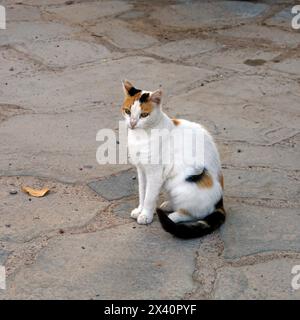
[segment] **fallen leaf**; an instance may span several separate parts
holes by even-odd
[[[163,263],[161,262],[156,262],[153,264],[157,267],[162,267],[163,265]]]
[[[46,195],[50,190],[47,188],[39,189],[41,190],[31,188],[31,187],[26,186],[22,186],[22,191],[23,191],[34,197],[42,197]]]

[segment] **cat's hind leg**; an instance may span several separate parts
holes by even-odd
[[[174,223],[185,222],[192,221],[193,219],[187,211],[182,209],[179,209],[179,210],[172,213],[168,215],[168,218],[172,220]]]
[[[169,201],[165,201],[160,205],[160,209],[161,209],[166,212],[173,212],[173,208],[171,202]]]

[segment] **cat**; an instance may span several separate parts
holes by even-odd
[[[163,229],[179,238],[185,239],[199,237],[211,233],[223,224],[225,220],[225,211],[223,205],[223,193],[224,183],[218,151],[212,137],[204,127],[196,123],[181,119],[170,119],[162,110],[162,93],[160,89],[153,92],[137,89],[126,79],[122,83],[125,97],[121,110],[128,128],[128,145],[129,157],[139,151],[139,161],[130,157],[130,162],[136,166],[139,186],[139,206],[131,211],[131,217],[137,220],[137,224],[151,224],[155,210]],[[203,149],[205,156],[200,164],[190,164],[171,162],[166,164],[162,163],[152,164],[140,159],[149,159],[149,142],[152,136],[143,133],[150,133],[154,129],[161,131],[165,129],[164,140],[170,139],[169,131],[181,132],[185,129],[189,129],[196,133],[200,133],[204,138]],[[156,209],[156,205],[159,195],[163,189],[169,197],[168,201],[163,202],[160,207]],[[182,153],[182,150],[173,149],[174,153]]]

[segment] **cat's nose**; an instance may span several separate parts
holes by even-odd
[[[136,127],[137,121],[134,119],[130,119],[130,125],[131,129],[134,129],[135,125]]]

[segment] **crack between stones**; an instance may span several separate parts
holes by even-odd
[[[100,216],[109,212],[114,203],[112,202],[103,209],[98,211],[93,218],[80,226],[75,225],[67,228],[58,228],[50,230],[45,233],[21,242],[7,242],[1,241],[1,247],[10,252],[10,253],[5,264],[6,266],[8,277],[13,277],[24,267],[34,264],[36,258],[41,251],[48,246],[49,241],[58,238],[62,238],[66,236],[94,233],[122,225],[135,223],[132,221],[118,221],[110,225],[96,226]],[[17,244],[17,248],[13,247]]]
[[[243,256],[232,260],[224,258],[224,243],[221,239],[218,232],[215,243],[211,244],[211,240],[203,239],[203,241],[200,245],[195,255],[195,267],[192,276],[193,281],[195,284],[195,288],[191,291],[185,293],[182,299],[199,299],[210,300],[214,298],[215,286],[218,275],[221,270],[226,267],[231,267],[235,268],[247,266],[251,266],[279,259],[300,259],[300,252],[280,250],[261,253],[257,253],[246,256]],[[205,248],[201,255],[201,246],[203,246],[203,242],[206,242],[206,246],[210,244],[210,245],[220,248],[216,251],[212,254],[208,252],[206,256]],[[205,262],[198,262],[202,259]],[[214,237],[210,235],[207,237]]]

